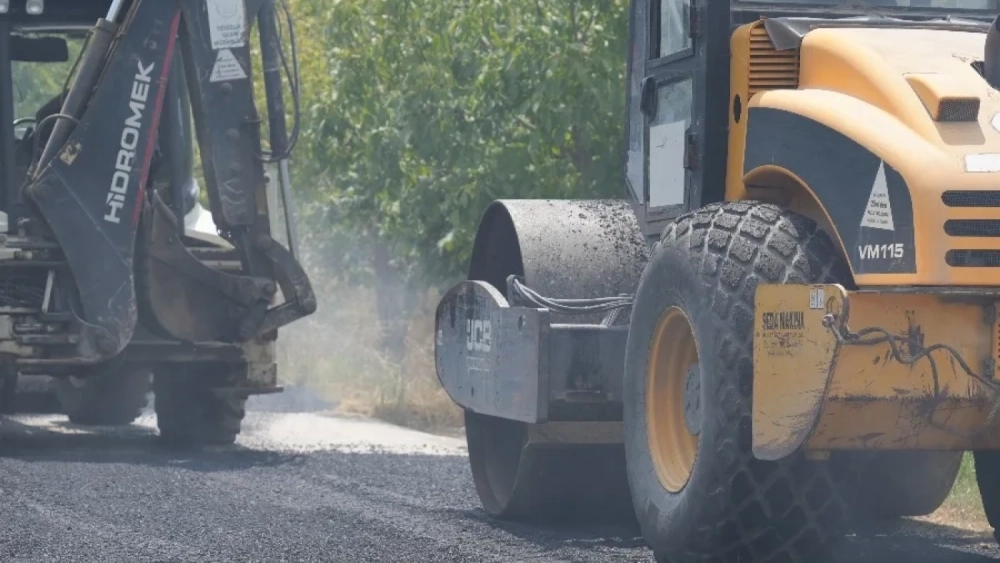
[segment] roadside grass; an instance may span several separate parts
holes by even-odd
[[[940,508],[933,514],[916,519],[963,529],[975,532],[987,532],[991,530],[984,514],[975,475],[972,457],[971,453],[965,453],[961,467],[955,483],[949,496]]]
[[[319,307],[315,314],[283,329],[279,339],[279,377],[284,385],[305,387],[336,406],[337,413],[358,414],[425,431],[450,432],[462,425],[461,411],[448,397],[437,381],[433,356],[434,309],[436,302],[434,294],[425,296],[415,314],[406,321],[406,352],[399,366],[386,359],[379,345],[380,326],[376,314],[374,290],[361,287],[318,287]]]

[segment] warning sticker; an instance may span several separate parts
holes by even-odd
[[[879,167],[860,227],[894,231],[894,224],[885,171],[883,162]]]
[[[244,0],[207,0],[207,6],[212,49],[225,49],[244,46],[247,42],[247,26]]]
[[[218,52],[218,56],[213,69],[210,79],[211,82],[232,81],[237,80],[246,79],[247,75],[242,66],[230,49],[223,49]]]
[[[826,304],[825,295],[825,290],[822,288],[810,288],[810,309],[824,309]]]

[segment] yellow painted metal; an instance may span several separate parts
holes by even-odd
[[[785,51],[775,51],[765,40],[766,28],[762,20],[737,27],[731,38],[730,97],[741,102],[741,112],[729,111],[726,200],[755,199],[772,202],[813,219],[848,256],[849,252],[826,207],[807,184],[791,171],[770,164],[744,171],[749,114],[753,108],[772,108],[799,115],[837,131],[871,151],[902,176],[912,199],[916,271],[903,273],[855,272],[853,282],[861,287],[918,285],[929,286],[1000,286],[1000,267],[951,267],[941,258],[949,250],[997,250],[1000,246],[997,237],[945,237],[941,230],[948,219],[1000,220],[1000,207],[959,208],[946,205],[941,196],[946,190],[992,191],[1000,184],[1000,167],[970,170],[966,159],[975,154],[995,159],[1000,152],[1000,129],[992,124],[1000,111],[1000,98],[971,63],[981,60],[987,33],[946,29],[889,29],[881,27],[817,28],[805,35],[800,44]],[[943,101],[979,100],[978,120],[961,122],[936,121]],[[781,71],[760,73],[764,67]],[[780,138],[776,144],[795,142]],[[788,71],[796,63],[794,76]]]
[[[658,478],[665,489],[673,493],[681,492],[690,477],[697,455],[699,439],[689,432],[685,419],[684,395],[688,371],[699,362],[695,338],[686,314],[679,307],[671,307],[664,312],[659,321],[651,343],[647,372],[646,410],[649,450]]]
[[[1000,449],[1000,426],[992,423],[997,397],[996,369],[998,358],[997,298],[971,291],[911,292],[848,291],[838,285],[760,285],[756,297],[754,356],[753,450],[756,457],[769,460],[780,459],[801,448],[812,452],[851,449],[912,449],[937,450]]]
[[[906,80],[920,99],[934,120],[940,120],[946,103],[954,103],[959,102],[968,104],[972,107],[979,109],[981,101],[978,96],[966,94],[977,90],[974,83],[970,84],[971,79],[979,77],[965,75],[953,76],[936,73],[913,73],[905,76]]]

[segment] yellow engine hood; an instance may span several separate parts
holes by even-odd
[[[799,44],[798,88],[763,91],[751,97],[747,148],[756,156],[747,158],[744,181],[752,183],[763,168],[754,169],[783,154],[800,153],[785,164],[795,173],[813,171],[812,180],[802,182],[813,189],[834,224],[833,232],[849,257],[856,282],[862,285],[1000,285],[1000,205],[983,203],[997,198],[984,192],[1000,192],[1000,93],[989,86],[976,67],[983,59],[986,32],[919,29],[854,28],[818,28],[807,33]],[[884,163],[887,173],[902,178],[902,190],[890,196],[897,222],[874,241],[871,229],[860,229],[852,214],[860,213],[870,198],[877,163],[867,176],[839,186],[817,186],[815,172],[821,167],[840,177],[839,171],[856,165],[844,153],[846,144],[825,145],[812,139],[823,128],[834,130]],[[772,116],[757,119],[760,130],[754,135],[754,113],[762,117],[770,110],[801,117],[808,125],[793,130],[761,125]],[[910,263],[899,267],[890,259],[883,268],[872,266],[871,251],[886,255],[890,250]],[[991,232],[971,235],[948,232],[947,221],[965,222],[957,227],[982,230],[986,224]],[[954,203],[950,198],[970,194],[981,203]],[[953,121],[956,107],[964,108],[965,120]],[[947,101],[948,112],[942,112],[941,101]]]
[[[983,59],[985,33],[947,30],[851,28],[845,29],[826,28],[812,31],[804,37],[801,46],[799,88],[835,91],[864,101],[892,115],[919,136],[950,156],[953,161],[964,169],[966,156],[1000,151],[1000,93],[988,85],[973,64]],[[940,100],[970,98],[979,100],[978,120],[973,121],[951,122],[935,120]],[[972,156],[968,162],[979,169],[989,165],[989,159]],[[1000,155],[995,166],[1000,172]]]

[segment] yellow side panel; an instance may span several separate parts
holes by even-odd
[[[731,41],[730,88],[731,88],[730,103],[734,103],[739,98],[741,105],[741,114],[745,114],[748,109],[749,95],[750,37],[751,31],[759,23],[741,26],[733,34]],[[741,115],[738,121],[735,117],[735,112],[730,107],[729,116],[729,130],[727,162],[727,181],[725,197],[727,201],[746,199],[746,190],[743,180],[743,173],[747,120],[745,115]]]
[[[746,199],[747,195],[743,180],[744,148],[746,136],[747,112],[750,101],[756,94],[776,89],[794,89],[798,86],[799,66],[799,49],[777,51],[764,26],[764,20],[740,26],[734,33],[731,40],[729,135],[728,165],[726,200]]]
[[[760,459],[780,459],[803,447],[812,451],[852,449],[926,449],[963,450],[977,448],[1000,448],[1000,433],[990,415],[998,401],[995,373],[998,357],[995,301],[969,294],[848,292],[840,285],[761,285],[757,291],[754,361],[753,451]]]

